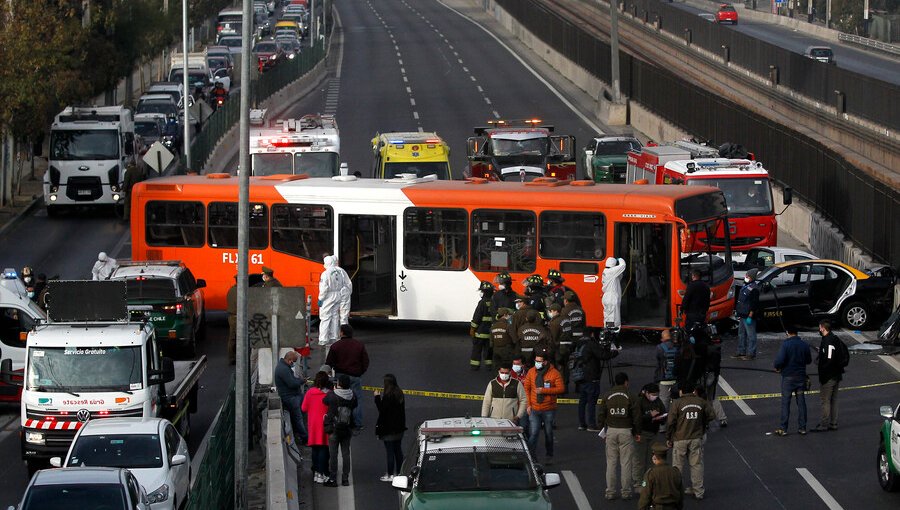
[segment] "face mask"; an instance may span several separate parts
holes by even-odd
[[[657,400],[658,399],[658,395],[653,395],[651,394],[646,396],[650,402],[653,402]]]
[[[499,287],[500,290],[504,290],[506,289],[506,285],[504,284],[500,284]]]
[[[31,291],[27,293],[28,297],[28,298],[33,299],[34,297],[34,293],[35,292]]]
[[[750,283],[752,280],[750,278],[746,278],[744,279],[745,283]]]
[[[508,373],[500,373],[499,376],[500,380],[503,381],[508,381],[510,378],[510,374]]]
[[[24,282],[26,283],[30,283],[32,282],[32,278],[33,277],[28,276],[24,277]]]
[[[542,362],[535,362],[535,364],[534,365],[536,370],[541,370],[543,367],[544,363]]]
[[[513,365],[512,368],[517,374],[521,373],[522,369],[522,365]]]
[[[558,313],[554,312],[550,312],[549,315],[550,318],[552,319],[558,316]]]

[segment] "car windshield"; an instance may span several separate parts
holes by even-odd
[[[20,510],[69,510],[73,509],[86,510],[123,510],[127,508],[125,492],[123,486],[116,484],[82,484],[68,484],[34,485],[29,488],[22,506]]]
[[[252,154],[251,165],[253,176],[263,176],[281,174],[292,174],[292,155],[289,153],[261,153],[259,154]]]
[[[717,186],[724,193],[728,210],[730,216],[739,216],[766,215],[773,214],[773,204],[768,179],[748,178],[698,179],[694,178],[687,181],[689,185]]]
[[[461,448],[454,451],[442,451],[435,454],[425,451],[417,481],[417,489],[421,492],[482,491],[526,490],[536,488],[537,484],[533,475],[527,455],[523,451],[500,450],[465,450]]]
[[[827,48],[814,48],[810,50],[810,55],[814,57],[831,57],[833,54],[832,50]]]
[[[164,300],[171,301],[177,297],[174,280],[167,278],[151,278],[139,277],[128,279],[126,285],[126,293],[128,302],[152,300]]]
[[[252,52],[257,53],[261,52],[266,53],[274,53],[277,47],[275,43],[258,43]]]
[[[168,116],[177,115],[177,109],[175,105],[167,101],[140,101],[137,108],[137,113],[160,113]]]
[[[208,65],[211,69],[216,70],[223,68],[227,68],[227,59],[219,57],[212,58],[214,57],[208,57],[207,61]]]
[[[641,144],[636,141],[602,141],[598,143],[594,153],[596,155],[623,155],[632,150],[637,150],[641,148]]]
[[[28,391],[66,392],[93,391],[128,391],[142,388],[141,350],[139,346],[115,347],[100,347],[94,345],[87,347],[75,346],[55,348],[30,348],[26,381]]]
[[[51,147],[52,159],[68,161],[75,160],[104,160],[119,159],[119,139],[117,130],[51,130]]]
[[[146,138],[159,138],[160,134],[159,128],[159,124],[154,121],[136,121],[134,126],[136,134]]]
[[[701,279],[712,286],[720,284],[734,276],[730,252],[720,254],[711,244],[724,245],[723,230],[727,228],[725,217],[689,224],[688,229],[694,242],[690,243],[690,247],[682,246],[680,258],[680,276],[684,283],[689,282],[692,270],[699,270],[701,274]],[[679,238],[685,238],[688,234],[680,233]],[[679,230],[684,230],[681,226]]]
[[[719,11],[722,12],[735,12],[735,8],[733,6],[729,5],[725,6],[720,7]]]
[[[154,434],[111,434],[109,435],[81,435],[73,445],[67,462],[66,467],[117,467],[134,469],[147,468],[158,468],[163,466],[163,460],[159,436]]]
[[[193,71],[189,69],[188,73],[189,87],[193,89],[197,86],[206,86],[210,77],[204,71]],[[173,68],[170,74],[169,81],[177,82],[181,83],[183,80],[183,69]]]
[[[226,46],[231,48],[235,47],[239,47],[243,44],[241,38],[233,37],[228,37],[226,38],[222,38],[219,42],[220,45]]]
[[[436,175],[437,179],[444,180],[449,179],[449,166],[447,162],[397,162],[395,163],[385,163],[384,168],[384,179],[390,179],[395,178],[403,174],[414,174],[418,177],[424,177],[430,175]]]
[[[497,138],[492,138],[492,154],[498,156],[523,155],[543,155],[549,153],[549,139],[545,137],[516,140]]]

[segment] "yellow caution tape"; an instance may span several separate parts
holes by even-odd
[[[716,398],[722,401],[747,400],[771,398],[779,398],[783,395],[780,393],[771,393],[744,395],[728,396],[721,396]],[[900,384],[900,380],[899,380],[855,386],[843,387],[839,387],[839,391],[857,390]],[[811,390],[804,393],[809,394],[816,394],[820,393],[820,390]]]

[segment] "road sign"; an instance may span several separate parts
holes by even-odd
[[[156,140],[151,146],[143,157],[143,160],[153,169],[161,175],[174,159],[174,155],[160,142]]]

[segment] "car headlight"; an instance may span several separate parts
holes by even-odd
[[[26,431],[25,436],[26,443],[34,444],[39,445],[44,445],[45,441],[44,434],[40,432],[32,432]]]
[[[288,59],[294,59],[295,55],[294,53],[289,53],[287,56]]]
[[[163,502],[167,500],[169,495],[169,486],[166,484],[164,484],[154,491],[148,494],[148,500],[150,504],[153,504]]]

